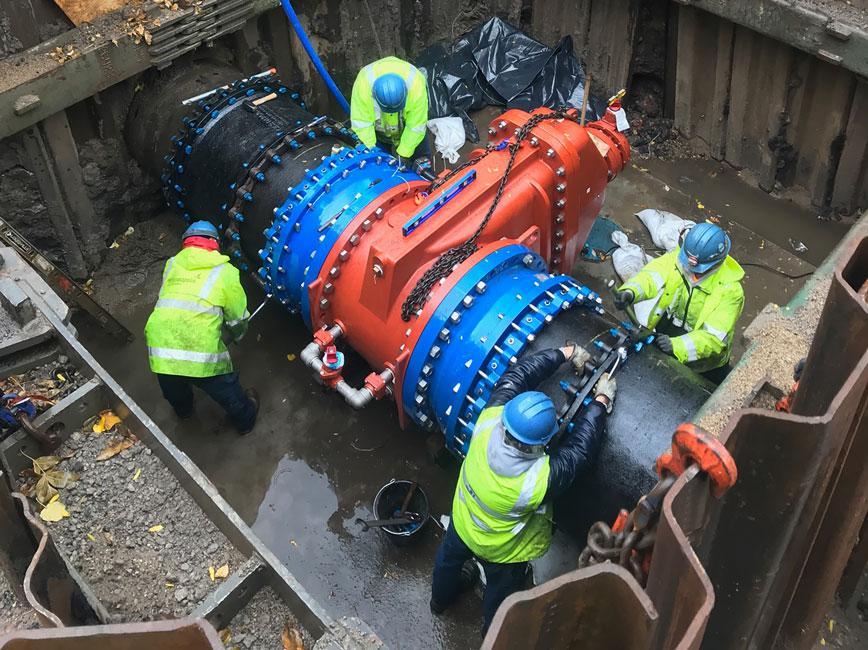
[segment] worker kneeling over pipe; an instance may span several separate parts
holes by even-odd
[[[570,487],[578,474],[587,470],[595,460],[602,440],[606,417],[612,410],[616,389],[616,380],[606,373],[596,383],[593,400],[556,443],[549,445],[559,428],[556,408],[548,396],[534,389],[569,360],[580,373],[592,356],[580,346],[570,344],[559,349],[546,349],[525,357],[502,376],[477,421],[467,456],[462,464],[453,502],[452,519],[436,557],[432,584],[431,611],[442,614],[459,594],[473,585],[479,573],[473,556],[480,560],[486,575],[482,632],[484,636],[499,606],[508,595],[524,588],[528,580],[529,562],[548,552],[552,535],[552,501]]]

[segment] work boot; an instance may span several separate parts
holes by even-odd
[[[459,578],[459,593],[462,593],[472,588],[479,578],[479,566],[474,558],[465,562],[462,566]],[[438,603],[432,598],[429,603],[430,609],[433,614],[438,615],[442,614],[448,607]]]
[[[244,435],[252,431],[255,426],[260,404],[258,393],[254,388],[247,388],[244,392],[248,399],[253,403],[254,409],[254,416],[253,421],[250,426],[240,431],[240,435]]]

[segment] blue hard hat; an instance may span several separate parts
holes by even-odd
[[[217,229],[211,222],[203,220],[192,222],[182,235],[182,240],[194,236],[206,237],[219,240],[219,234]]]
[[[702,274],[723,262],[731,250],[731,240],[724,230],[715,224],[707,222],[703,222],[694,226],[687,232],[679,253],[678,260],[682,268],[696,274]]]
[[[394,113],[403,109],[406,103],[407,93],[406,85],[402,77],[395,73],[388,73],[379,77],[374,81],[373,88],[373,95],[376,102],[384,112],[390,113]]]
[[[558,429],[556,409],[551,399],[544,393],[537,391],[528,391],[520,394],[512,399],[505,405],[502,416],[502,421],[507,431],[517,440],[528,445],[543,445],[549,442]]]

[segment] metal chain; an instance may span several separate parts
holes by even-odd
[[[644,563],[645,558],[655,543],[660,510],[663,499],[674,484],[677,477],[668,474],[656,484],[649,493],[640,499],[635,509],[627,515],[623,523],[616,522],[617,532],[605,522],[599,521],[592,525],[587,535],[587,545],[579,556],[578,569],[605,562],[614,562],[629,570],[643,587],[647,579]]]
[[[509,157],[504,173],[492,202],[486,214],[473,234],[464,242],[453,247],[441,254],[434,264],[425,271],[402,304],[401,314],[403,321],[409,321],[412,315],[422,308],[435,284],[450,274],[456,267],[478,250],[477,241],[490,220],[500,201],[522,142],[538,124],[546,120],[563,119],[578,120],[562,108],[550,113],[542,113],[531,116],[525,124],[517,130],[513,141],[508,145]],[[429,190],[436,189],[457,173],[469,166],[474,165],[493,151],[502,149],[502,145],[488,145],[484,153],[464,163],[441,179],[433,182]]]

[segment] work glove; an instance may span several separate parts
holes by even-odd
[[[655,343],[660,350],[665,353],[671,355],[673,354],[673,345],[670,337],[666,335],[658,335],[656,338]]]
[[[615,305],[618,309],[623,310],[634,303],[635,297],[632,291],[628,290],[623,290],[614,292],[614,301]]]
[[[434,180],[435,176],[431,159],[426,156],[420,156],[413,161],[412,168],[419,175],[428,180]]]
[[[616,380],[608,373],[601,376],[596,385],[594,391],[595,397],[602,395],[608,399],[608,403],[606,406],[607,413],[611,413],[612,411],[617,388]]]
[[[591,359],[591,354],[581,346],[573,341],[567,341],[565,346],[573,348],[573,352],[569,359],[568,359],[576,370],[580,375],[584,373],[585,364]]]

